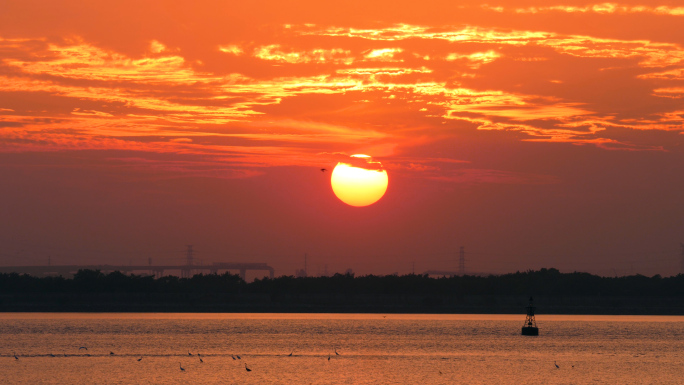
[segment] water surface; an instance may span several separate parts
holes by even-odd
[[[541,336],[528,338],[519,334],[525,315],[266,314],[233,314],[1,313],[0,319],[0,368],[4,376],[0,383],[17,384],[261,384],[520,384],[681,384],[684,371],[684,316],[569,316],[545,315],[536,317]]]

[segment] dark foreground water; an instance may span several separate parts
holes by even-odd
[[[526,337],[519,335],[524,315],[391,315],[302,314],[84,314],[0,313],[0,383],[9,384],[445,384],[684,384],[684,317],[657,316],[537,316],[541,336]]]

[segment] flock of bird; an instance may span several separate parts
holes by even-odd
[[[555,365],[556,369],[560,369],[560,367],[556,362],[555,360],[554,362],[554,367]],[[574,368],[574,365],[571,365],[571,368]]]
[[[241,356],[237,354],[231,354],[232,360],[242,360]],[[246,371],[251,373],[252,369],[245,363],[243,363]],[[200,353],[197,353],[197,357],[199,358],[200,363],[204,363]],[[182,363],[179,362],[179,367],[181,371],[185,372],[186,369],[182,367]],[[13,352],[13,356],[15,360],[19,360],[19,356],[16,355],[16,352]],[[339,356],[340,354],[336,349],[336,347],[333,347],[335,355]],[[288,355],[288,357],[292,357],[295,351],[294,348]],[[84,346],[78,348],[79,351],[83,349],[88,350],[88,348]],[[137,360],[138,362],[142,361],[143,357],[142,354]],[[113,356],[116,354],[110,350],[109,356]],[[58,357],[50,352],[49,357]],[[331,358],[331,354],[329,354],[327,359],[329,362]],[[189,357],[194,355],[188,350]],[[68,357],[65,351],[63,356]],[[91,355],[86,353],[86,357]]]
[[[232,360],[241,360],[240,355],[235,354],[231,354]],[[246,371],[251,373],[252,369],[245,363],[243,363]],[[340,354],[334,346],[333,348],[335,356],[339,356]],[[200,353],[197,353],[200,363],[204,363]],[[182,367],[182,363],[179,362],[180,371],[185,372],[186,369]],[[288,355],[288,357],[292,357],[295,351],[294,348]],[[13,356],[15,360],[19,360],[19,358],[14,351]],[[560,369],[560,367],[555,360],[554,365],[556,369]],[[333,354],[328,354],[327,360],[330,361]],[[83,349],[88,350],[87,347],[79,347],[79,351]],[[114,357],[115,353],[110,351],[109,355]],[[139,362],[144,358],[141,356],[136,360]],[[48,355],[51,357],[55,357],[57,356],[51,353]],[[188,351],[189,357],[194,355]],[[65,352],[64,357],[68,356]],[[440,370],[439,372],[440,376],[442,373]],[[88,353],[87,356],[91,356]],[[571,366],[574,368],[574,365]]]

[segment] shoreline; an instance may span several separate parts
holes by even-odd
[[[459,305],[395,305],[361,304],[353,305],[300,303],[296,304],[282,304],[214,303],[201,302],[190,303],[186,301],[174,302],[120,302],[82,301],[67,303],[44,301],[8,301],[4,299],[0,303],[0,313],[20,312],[33,313],[41,312],[50,313],[215,313],[271,313],[372,314],[488,314],[519,315],[524,318],[525,311],[523,306],[493,305],[480,306],[467,304]],[[673,298],[670,306],[647,306],[643,300],[630,305],[616,306],[606,306],[597,304],[575,306],[538,304],[537,316],[548,315],[667,315],[680,316],[684,315],[684,306],[678,298]]]

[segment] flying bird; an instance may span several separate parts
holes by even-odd
[[[322,168],[320,169],[322,172],[326,172],[328,170],[326,168]]]
[[[79,347],[79,350],[83,349],[88,350],[87,347],[81,346],[83,347]]]
[[[251,369],[247,367],[246,363],[245,362],[245,367],[246,371],[251,372],[252,370]]]

